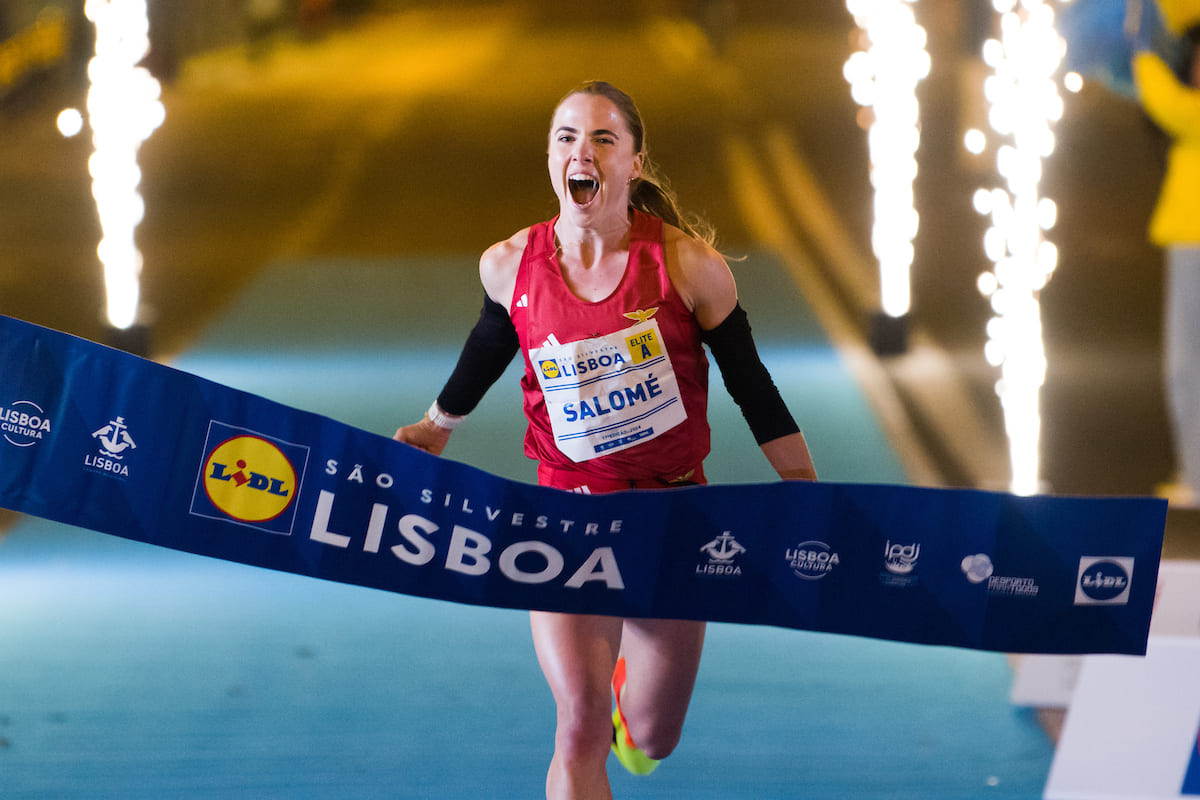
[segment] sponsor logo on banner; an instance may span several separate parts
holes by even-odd
[[[252,431],[213,421],[210,426],[190,512],[194,515],[218,519],[273,533],[290,535],[295,518],[296,500],[308,460],[309,450],[306,446],[287,442]]]
[[[0,405],[0,432],[8,443],[20,447],[30,447],[41,441],[45,435],[51,433],[51,423],[42,407],[30,400],[17,400],[6,406]]]
[[[1040,587],[1032,577],[993,576],[988,579],[988,588],[989,594],[997,596],[1034,598],[1039,595]]]
[[[707,563],[698,564],[696,568],[696,575],[741,576],[741,568],[736,562],[737,557],[746,552],[746,548],[737,541],[730,531],[725,531],[717,537],[700,548],[700,551],[708,555]]]
[[[895,544],[889,540],[885,544],[884,553],[886,570],[897,575],[908,575],[914,571],[920,555],[920,543],[915,543],[907,545]]]
[[[123,479],[129,477],[129,466],[124,461],[125,456],[137,446],[122,416],[117,416],[92,433],[92,437],[99,445],[98,451],[85,456],[83,462],[85,469],[104,475]]]
[[[885,570],[881,575],[881,582],[887,586],[904,587],[911,586],[919,581],[915,571],[920,555],[921,545],[917,542],[909,544],[894,543],[889,540],[884,543],[883,558]]]
[[[981,553],[965,557],[961,563],[961,568],[964,574],[971,583],[978,584],[990,578],[994,571],[993,563],[988,555]]]
[[[994,563],[987,554],[980,553],[964,557],[961,563],[961,568],[967,580],[974,584],[981,584],[986,582],[988,594],[993,596],[1034,598],[1038,596],[1040,588],[1033,578],[994,575]]]
[[[825,577],[837,567],[840,562],[840,557],[827,543],[820,541],[806,541],[786,550],[785,557],[789,566],[797,577],[807,580],[819,580]]]
[[[1094,557],[1084,556],[1080,561],[1075,597],[1075,605],[1123,605],[1128,604],[1135,558],[1126,557]]]

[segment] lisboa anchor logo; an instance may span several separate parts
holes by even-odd
[[[128,453],[137,447],[123,416],[117,416],[102,427],[92,433],[92,438],[98,441],[100,447],[98,453],[85,455],[84,464],[86,469],[116,477],[125,478],[129,477],[129,467],[123,460]]]
[[[698,564],[696,568],[696,575],[712,575],[733,576],[741,574],[741,567],[734,562],[737,556],[746,552],[746,548],[737,541],[730,531],[725,531],[699,549],[708,555],[708,562],[704,564]]]

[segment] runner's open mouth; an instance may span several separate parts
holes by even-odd
[[[599,187],[598,181],[594,178],[583,176],[573,176],[568,179],[568,186],[573,202],[580,206],[584,206],[591,202],[595,197],[598,191]]]

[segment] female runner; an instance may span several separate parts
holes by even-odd
[[[664,488],[705,483],[702,462],[708,451],[706,343],[768,462],[783,479],[816,480],[809,448],[756,352],[729,266],[704,237],[682,217],[673,196],[657,182],[646,153],[642,118],[631,97],[608,83],[591,81],[569,92],[553,111],[547,165],[560,210],[554,219],[526,228],[487,249],[479,263],[485,306],[443,391],[421,421],[397,430],[396,439],[440,455],[450,436],[520,349],[524,355],[525,452],[538,462],[538,483],[566,490],[595,493],[635,488]],[[631,773],[646,774],[678,744],[697,673],[705,634],[705,622],[616,618],[531,611],[531,625],[536,654],[558,708],[555,745],[546,783],[547,798],[611,798],[605,760],[611,749]],[[610,343],[618,336],[656,354],[663,348],[669,358],[656,371],[654,388],[664,400],[634,434],[617,436],[600,431],[605,418],[582,416],[543,394],[538,373],[542,365]],[[638,372],[621,389],[637,390]]]

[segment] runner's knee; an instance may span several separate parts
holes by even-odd
[[[682,737],[682,720],[669,719],[663,716],[653,714],[641,719],[627,719],[630,729],[630,733],[636,745],[650,758],[658,760],[665,758],[673,752]]]
[[[592,758],[606,758],[612,741],[612,718],[609,697],[596,697],[572,700],[559,705],[557,717],[556,738],[556,749],[562,757],[570,761],[585,760]]]

